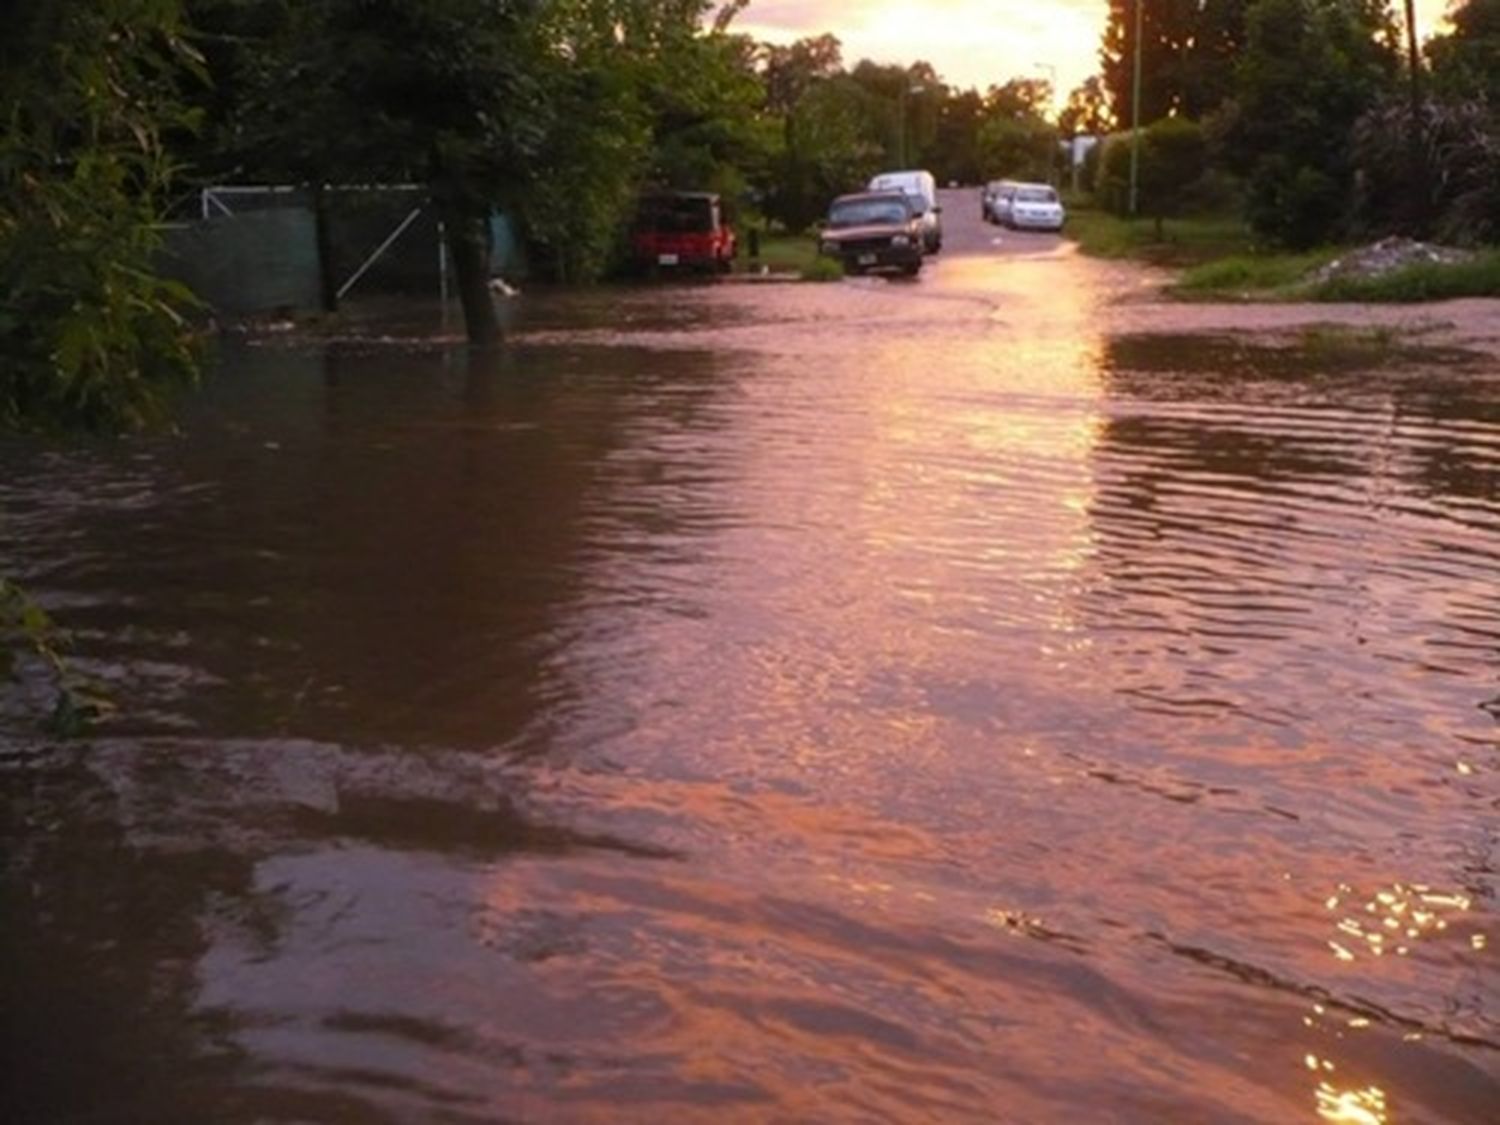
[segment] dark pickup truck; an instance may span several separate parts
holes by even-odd
[[[920,215],[914,213],[906,196],[900,192],[877,192],[840,196],[831,204],[826,224],[820,233],[819,250],[821,254],[838,258],[848,273],[854,274],[882,270],[894,270],[910,276],[917,274],[922,267],[924,250]]]

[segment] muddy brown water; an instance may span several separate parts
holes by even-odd
[[[75,667],[107,684],[120,709],[87,741],[58,744],[34,735],[24,691],[6,694],[0,738],[6,1104],[12,1121],[493,1122],[497,1121],[1490,1122],[1500,1106],[1495,894],[1500,788],[1500,378],[1485,358],[1451,350],[1377,350],[1139,325],[1112,304],[1139,279],[976,224],[918,283],[686,286],[523,296],[507,353],[482,361],[413,331],[413,314],[382,311],[335,342],[231,344],[175,436],[64,450],[0,447],[4,555],[75,636]]]

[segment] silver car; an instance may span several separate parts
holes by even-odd
[[[988,222],[1002,224],[1007,221],[1009,204],[1015,185],[1013,181],[1005,180],[995,180],[986,184],[981,193],[981,205],[982,219]]]
[[[1062,231],[1065,222],[1066,214],[1056,190],[1048,184],[1015,184],[1007,206],[1005,224],[1015,229]]]

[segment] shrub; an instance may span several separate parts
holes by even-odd
[[[1413,168],[1410,143],[1412,115],[1408,102],[1391,100],[1366,114],[1357,124],[1352,141],[1357,174],[1356,212],[1361,229],[1371,232],[1434,233],[1446,241],[1462,244],[1500,243],[1500,115],[1478,100],[1449,104],[1428,102],[1420,114],[1422,164],[1419,172]]]
[[[820,282],[840,281],[844,276],[844,271],[841,263],[836,259],[820,255],[812,260],[802,268],[800,275],[803,281]]]

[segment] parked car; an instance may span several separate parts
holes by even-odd
[[[1008,209],[1008,225],[1016,229],[1062,231],[1065,221],[1065,210],[1055,189],[1046,184],[1017,184]]]
[[[990,221],[996,224],[1008,226],[1018,184],[1013,180],[996,181],[990,199]]]
[[[921,217],[924,250],[929,253],[937,253],[942,249],[943,235],[941,219],[942,209],[937,200],[935,179],[930,172],[923,170],[911,170],[880,173],[869,181],[867,191],[874,193],[895,191],[904,193],[910,201],[911,208]]]
[[[647,195],[641,199],[631,237],[631,250],[637,266],[644,268],[677,268],[728,272],[737,251],[736,235],[724,216],[720,196],[710,193],[684,192],[667,192]]]
[[[820,233],[819,250],[821,254],[839,259],[847,272],[856,274],[880,270],[895,270],[912,277],[922,269],[924,252],[922,221],[909,196],[899,191],[841,195],[831,204],[826,223]]]
[[[981,189],[981,217],[984,222],[997,223],[1002,221],[999,215],[998,207],[1001,199],[1006,197],[1008,206],[1008,189],[1013,188],[1014,182],[1007,180],[996,180],[986,183]]]

